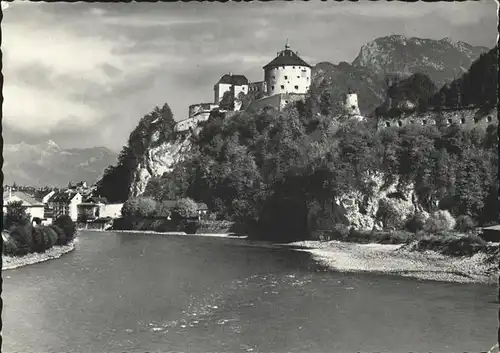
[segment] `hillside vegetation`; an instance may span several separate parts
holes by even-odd
[[[143,117],[139,122],[136,128],[130,134],[127,145],[125,145],[119,155],[117,164],[107,167],[102,178],[97,184],[96,194],[105,198],[110,202],[123,202],[127,200],[129,196],[132,183],[134,182],[134,174],[138,166],[146,155],[149,148],[161,145],[173,139],[175,123],[172,112],[168,104],[164,104],[161,108],[156,107],[148,114]]]
[[[188,197],[206,203],[222,217],[236,222],[256,231],[267,239],[292,239],[305,237],[318,227],[326,227],[321,215],[335,206],[338,198],[356,189],[369,194],[371,180],[368,176],[378,173],[390,184],[396,177],[400,186],[413,184],[422,209],[431,212],[444,207],[455,216],[468,215],[482,225],[496,220],[497,198],[496,176],[498,161],[496,131],[493,126],[486,130],[476,129],[465,131],[454,125],[440,130],[434,126],[409,126],[402,129],[392,129],[376,132],[365,123],[353,122],[338,124],[328,115],[322,115],[306,103],[306,108],[292,107],[281,113],[268,111],[256,114],[240,113],[227,120],[223,114],[213,114],[198,137],[193,142],[195,151],[191,157],[175,166],[173,171],[149,183],[146,194],[160,200]],[[325,216],[331,226],[345,221],[340,209]]]

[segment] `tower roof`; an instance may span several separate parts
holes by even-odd
[[[248,79],[243,75],[239,75],[227,74],[223,76],[222,76],[218,82],[216,83],[219,84],[230,84],[238,86],[246,85],[250,84],[249,83]]]
[[[284,50],[278,53],[277,57],[269,63],[263,67],[264,69],[281,66],[301,66],[312,67],[299,57],[297,53],[293,52],[287,44]]]

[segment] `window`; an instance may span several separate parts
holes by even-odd
[[[461,124],[465,124],[465,119],[461,118],[463,119],[460,119]]]
[[[285,75],[284,78],[286,81],[288,78],[288,76]]]
[[[453,120],[452,119],[448,119],[448,124],[452,124],[453,122]]]
[[[281,85],[281,89],[284,89],[284,85]]]
[[[492,122],[492,117],[490,116],[488,116],[487,119],[488,122]]]
[[[274,90],[274,86],[275,85],[271,86],[271,90]]]
[[[295,85],[294,87],[297,91],[299,87],[298,86],[298,85]]]
[[[403,124],[401,120],[398,121],[398,126],[400,126],[400,128]]]
[[[297,78],[300,78],[300,76],[297,76]]]
[[[479,122],[479,118],[475,117],[477,118],[474,118],[474,123],[477,124]]]
[[[293,69],[295,69],[295,66],[293,66]]]
[[[386,122],[386,126],[389,127],[390,127],[390,122]]]

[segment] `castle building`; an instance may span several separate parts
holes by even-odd
[[[285,49],[277,53],[277,57],[263,67],[264,73],[264,81],[259,81],[251,82],[243,75],[234,75],[231,73],[223,75],[214,86],[214,103],[205,103],[195,104],[189,107],[189,113],[188,118],[178,122],[175,128],[176,131],[180,132],[195,128],[199,123],[208,119],[211,111],[218,108],[226,92],[230,92],[235,99],[234,111],[238,111],[241,107],[242,102],[237,99],[240,93],[246,94],[251,93],[259,93],[263,97],[252,102],[251,106],[256,109],[268,107],[281,110],[289,103],[299,100],[303,100],[311,85],[311,66],[298,56],[298,52],[293,52],[288,45],[285,45]],[[357,97],[352,97],[356,102],[357,108]]]
[[[233,75],[232,72],[221,77],[214,87],[214,103],[219,104],[223,97],[226,92],[230,91],[234,97],[238,97],[239,93],[247,94],[249,90],[249,82],[247,78],[243,75]]]
[[[263,67],[264,71],[264,79],[267,85],[267,95],[272,96],[276,94],[291,93],[300,94],[304,94],[308,92],[311,82],[311,66],[302,59],[286,45],[284,50],[278,53],[275,59]]]

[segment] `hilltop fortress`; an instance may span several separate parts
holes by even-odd
[[[254,99],[247,108],[257,110],[269,107],[281,111],[286,105],[299,100],[304,100],[311,86],[312,74],[312,67],[286,44],[285,49],[279,52],[273,60],[263,67],[264,75],[264,80],[251,82],[243,75],[230,73],[222,76],[214,86],[214,101],[210,103],[201,103],[190,105],[187,118],[176,123],[175,132],[186,132],[196,127],[199,123],[207,120],[214,109],[222,112],[239,111],[242,107],[241,95],[251,95]],[[416,102],[404,101],[403,107],[408,111],[396,117],[375,116],[377,129],[384,129],[390,127],[399,127],[410,124],[428,125],[443,124],[450,125],[455,123],[463,127],[472,127],[478,125],[487,126],[495,122],[493,116],[497,114],[495,107],[488,117],[481,110],[472,108],[451,109],[447,111],[437,112],[430,110],[425,113],[414,111]],[[350,90],[344,96],[342,104],[343,111],[339,118],[343,121],[347,119],[365,120],[360,112],[357,93]],[[226,104],[221,104],[227,92],[234,101],[234,105],[229,110]],[[388,91],[385,104],[392,107],[394,105]]]
[[[253,109],[259,109],[270,107],[281,111],[287,104],[304,99],[310,87],[312,78],[311,73],[311,66],[299,57],[298,53],[291,50],[289,46],[285,44],[285,49],[279,52],[273,60],[263,67],[264,73],[264,81],[250,82],[244,75],[224,74],[214,86],[214,102],[193,104],[189,108],[189,114],[187,118],[178,122],[175,129],[180,132],[192,129],[199,123],[208,119],[212,110],[218,109],[225,93],[229,91],[234,100],[234,111],[240,111],[242,103],[238,98],[240,94],[250,94],[262,97],[255,100],[249,105]],[[360,116],[357,96],[354,92],[350,92],[346,95],[345,108],[347,114]]]

